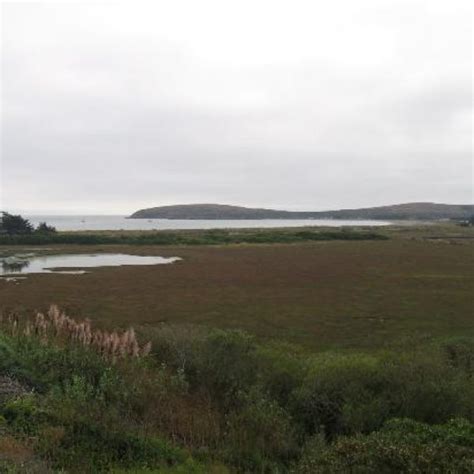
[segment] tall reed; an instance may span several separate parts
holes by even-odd
[[[95,350],[105,358],[113,362],[120,358],[130,357],[134,358],[145,357],[150,353],[152,347],[150,342],[140,346],[133,327],[129,328],[122,332],[115,330],[111,332],[105,330],[93,329],[89,319],[78,321],[64,313],[58,306],[53,304],[46,313],[37,312],[32,320],[26,319],[23,323],[17,313],[9,313],[5,316],[0,313],[0,321],[5,331],[12,335],[22,335],[26,337],[37,337],[44,343],[55,341],[70,344],[78,345]]]

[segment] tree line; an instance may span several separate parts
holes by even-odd
[[[0,218],[0,234],[9,235],[14,235],[43,234],[50,234],[56,232],[56,228],[47,224],[46,222],[40,222],[36,227],[28,220],[19,215],[14,215],[7,212],[2,212]]]

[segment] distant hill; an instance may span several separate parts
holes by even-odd
[[[474,205],[456,205],[429,203],[408,203],[394,205],[368,208],[315,212],[300,212],[255,208],[216,204],[194,204],[163,206],[139,210],[131,215],[130,218],[145,218],[150,219],[154,218],[169,219],[201,219],[205,220],[222,219],[228,220],[239,219],[361,219],[388,220],[428,220],[451,219],[466,219],[474,214]]]
[[[176,219],[274,219],[285,218],[289,219],[293,218],[293,212],[253,208],[249,208],[237,206],[214,204],[190,204],[186,205],[180,205],[164,206],[141,210],[136,212],[129,217],[134,218],[153,218]]]
[[[474,214],[474,205],[455,205],[419,202],[369,208],[353,209],[347,209],[317,213],[322,217],[328,217],[344,219],[407,220],[428,220],[451,219],[466,219]]]

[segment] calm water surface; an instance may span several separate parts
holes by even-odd
[[[162,230],[234,228],[266,228],[289,227],[318,226],[340,227],[345,226],[381,226],[390,225],[390,222],[371,220],[354,220],[290,219],[232,220],[180,220],[158,219],[129,219],[125,216],[96,216],[26,216],[35,225],[44,221],[62,231],[93,230]]]
[[[147,265],[168,264],[180,260],[179,256],[167,258],[156,256],[142,256],[123,254],[74,254],[52,255],[17,254],[13,256],[0,257],[0,275],[14,275],[36,273],[53,273],[76,274],[85,273],[85,268],[118,266],[127,265]]]

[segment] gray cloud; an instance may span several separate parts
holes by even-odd
[[[189,202],[216,202],[298,209],[319,209],[375,205],[409,201],[472,202],[472,78],[470,4],[461,0],[455,9],[440,0],[333,2],[241,2],[234,4],[214,1],[192,2],[183,0],[166,5],[141,4],[4,4],[2,44],[2,154],[1,207],[40,212],[44,210],[127,213],[143,206]]]

